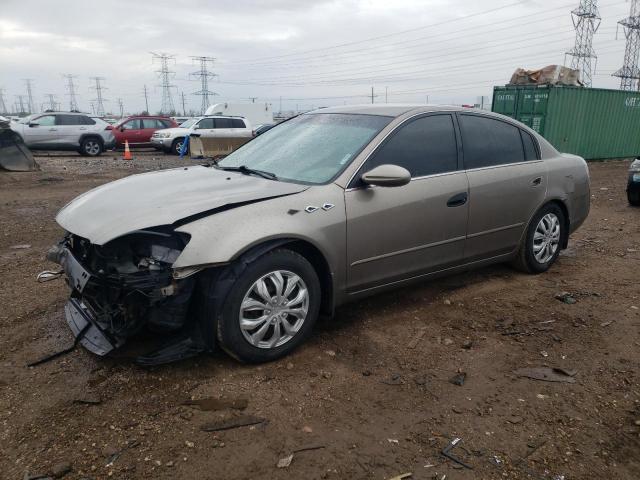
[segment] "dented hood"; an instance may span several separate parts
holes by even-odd
[[[134,175],[109,183],[84,193],[67,204],[57,215],[56,220],[64,229],[100,245],[135,230],[171,224],[191,216],[227,206],[298,193],[309,187],[302,185],[270,180],[255,176],[200,166],[181,168]]]

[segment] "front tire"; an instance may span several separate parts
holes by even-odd
[[[277,249],[260,257],[245,268],[235,281],[229,292],[217,320],[217,339],[222,348],[233,357],[243,362],[252,363],[260,363],[275,360],[290,353],[308,338],[319,315],[321,294],[320,284],[316,271],[307,259],[295,252],[285,249]]]
[[[93,157],[98,156],[103,152],[103,146],[101,141],[94,137],[90,137],[82,140],[80,147],[80,154]]]
[[[628,189],[627,191],[627,195],[628,203],[632,206],[640,206],[640,191],[636,190],[637,191],[632,191]]]
[[[180,151],[185,140],[185,138],[177,138],[172,142],[171,151],[174,155],[180,155]],[[186,153],[184,154],[188,153],[188,147]]]
[[[523,272],[536,274],[546,272],[555,262],[559,255],[565,234],[566,222],[564,212],[557,204],[551,203],[541,208],[532,219],[530,223],[516,258],[513,263],[514,267]]]

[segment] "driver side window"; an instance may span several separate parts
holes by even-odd
[[[47,115],[45,116],[40,117],[34,121],[39,124],[39,125],[44,127],[55,126],[55,116],[51,115]]]
[[[370,170],[382,164],[393,164],[406,168],[411,174],[412,178],[454,171],[458,169],[457,145],[453,119],[450,114],[436,114],[416,119],[402,125],[389,138],[373,155],[367,162],[366,171]]]

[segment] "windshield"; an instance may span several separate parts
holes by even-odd
[[[278,179],[315,184],[322,184],[328,182],[347,166],[355,157],[392,119],[384,116],[345,114],[319,114],[302,115],[270,129],[220,161],[218,165],[222,167],[237,167],[242,166],[275,174]]]
[[[190,119],[189,119],[179,125],[179,128],[189,128],[197,122],[201,118],[192,118]]]

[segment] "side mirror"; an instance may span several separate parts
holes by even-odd
[[[124,132],[125,130],[125,129],[122,125],[119,129],[120,132]]]
[[[411,173],[405,168],[395,165],[389,164],[385,164],[374,168],[361,176],[361,180],[368,185],[386,187],[394,187],[406,185],[411,181]]]
[[[195,124],[192,128],[192,130],[198,130],[200,128],[198,124]]]
[[[29,125],[29,127],[33,128],[34,127],[38,127],[40,124],[37,122],[30,122]]]

